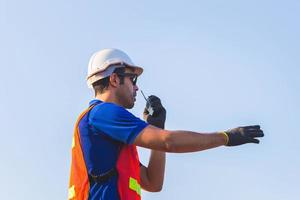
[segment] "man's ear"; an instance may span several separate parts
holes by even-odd
[[[116,87],[120,84],[120,80],[117,74],[116,73],[112,73],[114,74],[110,75],[109,82],[110,80],[110,84],[114,87]]]

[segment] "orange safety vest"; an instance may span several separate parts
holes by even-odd
[[[140,165],[137,150],[135,145],[130,145],[124,144],[120,151],[116,166],[118,174],[118,189],[120,200],[141,200],[140,172]],[[95,104],[84,111],[79,117],[76,123],[72,143],[72,154],[71,169],[69,185],[68,198],[70,200],[87,200],[89,196],[89,192],[90,186],[87,169],[84,158],[82,148],[81,149],[79,123],[83,120],[85,120],[85,124],[88,125],[88,118],[84,116],[86,116],[89,112],[95,105]]]

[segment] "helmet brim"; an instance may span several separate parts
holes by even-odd
[[[94,72],[94,73],[87,77],[87,83],[89,88],[92,88],[92,84],[99,80],[100,80],[107,77],[111,75],[116,68],[123,67],[127,67],[133,69],[134,69],[134,73],[138,75],[139,77],[143,72],[143,68],[138,66],[127,64],[129,63],[112,63],[104,68],[104,69]]]

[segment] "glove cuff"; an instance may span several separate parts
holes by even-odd
[[[220,131],[222,132],[219,132],[219,134],[223,134],[221,135],[225,136],[225,141],[226,139],[225,146],[227,146],[229,142],[229,138],[228,134],[224,131]]]

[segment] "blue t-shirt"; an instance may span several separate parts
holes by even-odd
[[[137,136],[148,124],[135,116],[122,107],[112,103],[103,102],[99,100],[91,100],[90,105],[96,104],[86,117],[88,117],[88,124],[83,123],[84,119],[79,123],[81,143],[84,157],[87,168],[88,174],[99,175],[105,173],[116,166],[120,147],[124,144],[132,144]],[[115,176],[103,183],[91,183],[89,197],[90,200],[119,200],[117,185],[117,176]]]

